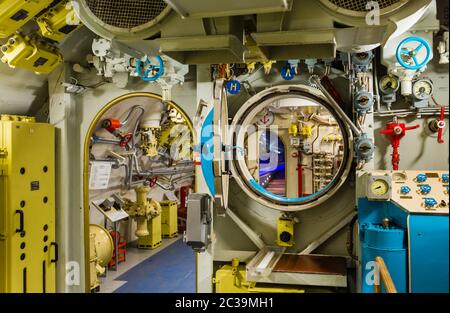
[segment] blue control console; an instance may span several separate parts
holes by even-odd
[[[360,279],[359,287],[361,292],[368,293],[374,292],[374,261],[377,256],[382,257],[387,266],[398,292],[425,293],[449,293],[449,222],[448,173],[441,171],[418,172],[414,171],[377,171],[365,174],[358,178],[364,186],[359,193],[358,206],[359,237],[360,243],[359,267]],[[371,175],[384,176],[388,177],[390,195],[390,199],[374,199],[370,200],[364,194],[364,190],[370,190]]]

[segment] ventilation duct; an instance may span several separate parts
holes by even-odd
[[[385,19],[393,14],[398,13],[401,8],[409,2],[414,2],[409,0],[379,0],[375,1],[359,0],[319,0],[320,4],[339,22],[345,25],[359,26],[363,26],[367,25],[366,18],[368,11],[374,9],[376,4],[377,9],[379,9],[379,15],[380,19]]]
[[[362,52],[371,50],[393,38],[402,34],[420,20],[434,0],[380,0],[373,2],[379,5],[379,25],[368,25],[366,4],[371,1],[361,0],[250,0],[246,1],[200,0],[185,1],[177,0],[78,0],[78,12],[83,23],[100,36],[110,39],[127,40],[158,38],[155,42],[159,47],[160,52],[184,64],[240,63],[246,61],[282,60],[318,58],[324,59],[336,57],[336,51],[353,52]],[[256,28],[247,29],[244,37],[244,19],[256,21]]]
[[[77,0],[76,10],[81,21],[96,34],[107,39],[128,40],[144,39],[152,37],[159,34],[161,28],[167,21],[171,14],[176,15],[166,3],[162,0]]]
[[[243,27],[242,18],[234,17],[194,18],[196,17],[183,18],[177,13],[163,0],[78,0],[76,8],[81,21],[96,34],[106,39],[122,41],[133,41],[137,44],[137,40],[148,39],[158,39],[158,43],[160,52],[184,64],[219,63],[228,63],[243,62],[244,49],[243,42]],[[269,0],[264,2],[281,2],[278,0]],[[197,0],[197,6],[201,4]],[[183,8],[187,9],[186,4]]]
[[[216,17],[233,16],[251,14],[257,14],[278,12],[289,11],[291,8],[293,0],[230,0],[226,1],[220,0],[188,0],[190,1],[182,0],[164,0],[183,18],[195,18]]]

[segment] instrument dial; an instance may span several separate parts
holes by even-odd
[[[373,181],[371,185],[371,190],[373,194],[377,196],[381,196],[387,194],[389,191],[389,185],[387,181],[380,179],[376,179],[378,180]]]
[[[433,86],[432,82],[428,80],[422,79],[414,83],[413,88],[413,95],[418,99],[422,100],[427,99],[432,95],[433,91]]]
[[[382,77],[380,81],[380,88],[383,93],[389,93],[397,91],[399,87],[399,83],[398,78],[392,75],[387,75],[383,77]]]

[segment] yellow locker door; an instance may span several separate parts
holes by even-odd
[[[6,146],[4,142],[5,134],[5,129],[4,131],[5,124],[0,122],[0,293],[4,293],[6,290],[6,271],[7,267],[6,260],[7,262],[6,255],[7,245],[6,218],[7,214],[6,210],[7,200],[6,196],[7,172],[6,161],[7,153]]]
[[[48,124],[14,121],[16,122],[4,122],[3,130],[4,134],[4,144],[7,150],[6,164],[7,172],[5,182],[6,206],[6,282],[5,287],[7,292],[27,292],[38,293],[55,291],[55,264],[57,260],[57,247],[55,241],[55,181],[54,128]]]

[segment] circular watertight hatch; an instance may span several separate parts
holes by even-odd
[[[308,86],[297,86],[272,87],[254,96],[245,103],[234,117],[231,130],[234,135],[232,141],[234,155],[231,167],[231,171],[236,181],[251,198],[268,207],[282,211],[298,211],[315,207],[330,198],[343,184],[348,176],[353,159],[352,136],[350,129],[326,100],[314,89]],[[265,122],[269,113],[275,117],[273,123]]]
[[[91,11],[95,16],[106,24],[112,26],[119,28],[131,29],[148,23],[152,21],[160,15],[167,8],[167,4],[162,0],[86,0],[86,4]]]

